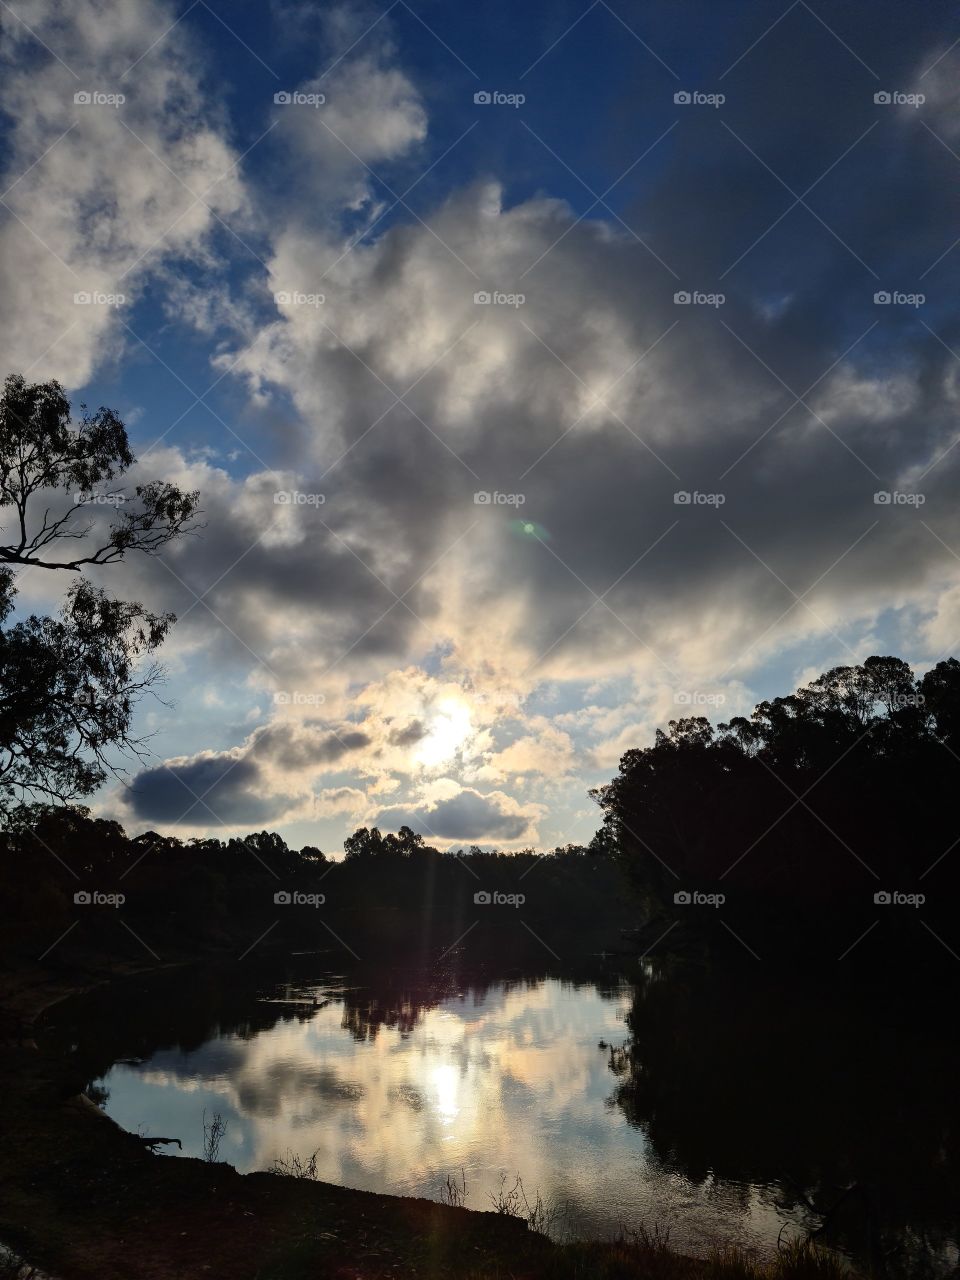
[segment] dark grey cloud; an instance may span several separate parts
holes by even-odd
[[[278,812],[277,799],[257,794],[263,782],[261,771],[254,761],[225,754],[208,754],[180,763],[174,762],[142,771],[134,778],[127,802],[135,818],[167,824],[192,826],[257,825],[270,821]]]
[[[420,720],[414,719],[404,726],[393,729],[388,733],[387,740],[391,746],[401,747],[414,745],[425,737],[428,731],[426,727]]]
[[[522,838],[531,826],[531,817],[522,813],[511,812],[504,804],[505,797],[497,794],[485,795],[471,789],[465,789],[454,797],[442,800],[433,805],[421,807],[400,805],[382,810],[376,818],[376,825],[382,829],[395,831],[404,824],[427,837],[469,841],[488,839],[512,841]]]
[[[236,827],[274,822],[306,799],[302,779],[311,770],[344,760],[370,743],[368,734],[344,725],[342,734],[335,729],[293,723],[272,723],[257,730],[236,751],[204,752],[189,758],[174,759],[156,767],[143,770],[134,777],[127,802],[134,818],[176,825]]]
[[[301,727],[278,721],[259,730],[252,736],[249,753],[253,760],[261,759],[285,769],[298,770],[336,762],[351,752],[357,751],[371,743],[368,733],[346,726],[340,732],[326,728],[321,724],[306,723]]]

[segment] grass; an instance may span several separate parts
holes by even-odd
[[[318,1181],[318,1171],[317,1158],[320,1151],[315,1151],[307,1160],[303,1160],[297,1152],[288,1151],[287,1156],[277,1156],[268,1172],[301,1180]]]
[[[462,1280],[567,1280],[867,1280],[837,1259],[811,1244],[797,1242],[783,1248],[772,1261],[760,1262],[735,1249],[719,1251],[706,1259],[693,1259],[673,1251],[664,1239],[651,1239],[642,1233],[639,1237],[607,1244],[580,1242],[560,1245],[541,1262],[528,1270],[520,1260],[503,1267],[477,1269],[464,1273]]]

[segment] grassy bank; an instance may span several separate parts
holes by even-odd
[[[35,1022],[45,1008],[69,995],[136,970],[136,966],[103,965],[90,956],[83,965],[59,976],[36,965],[3,978],[0,991],[3,1040],[0,1067],[6,1141],[0,1145],[0,1240],[58,1280],[180,1280],[206,1276],[220,1280],[380,1280],[385,1277],[492,1278],[571,1280],[587,1277],[662,1280],[822,1280],[844,1274],[834,1262],[808,1249],[783,1253],[773,1264],[760,1266],[734,1254],[696,1261],[671,1251],[667,1242],[643,1237],[611,1243],[557,1245],[509,1215],[352,1190],[306,1178],[289,1178],[266,1172],[241,1175],[229,1165],[153,1155],[137,1136],[122,1130],[81,1093],[75,1067],[38,1045]]]

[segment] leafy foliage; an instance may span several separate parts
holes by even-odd
[[[138,603],[118,602],[80,576],[68,591],[59,617],[29,616],[0,631],[0,811],[13,812],[19,803],[41,797],[66,801],[91,794],[108,777],[111,747],[142,758],[145,743],[131,736],[132,711],[140,695],[158,684],[161,669],[150,659],[175,619],[172,614],[153,614]],[[112,564],[135,550],[152,555],[194,526],[198,495],[157,480],[136,486],[131,495],[120,489],[92,495],[93,489],[121,478],[134,462],[124,425],[113,411],[102,408],[72,426],[68,402],[58,382],[30,385],[19,375],[8,376],[0,402],[0,512],[13,517],[0,548],[0,625],[8,621],[15,603],[15,570],[29,567],[78,573],[84,568]]]

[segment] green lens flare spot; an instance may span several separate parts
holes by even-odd
[[[547,540],[549,537],[547,530],[536,522],[524,520],[513,520],[511,523],[511,530],[518,536],[529,539]]]

